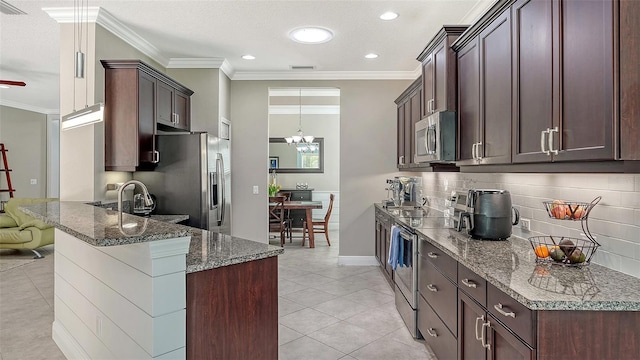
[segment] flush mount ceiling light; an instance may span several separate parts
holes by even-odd
[[[374,59],[378,57],[380,55],[373,53],[368,53],[370,54],[366,54],[364,57],[368,59]]]
[[[247,54],[248,55],[243,55],[242,58],[246,60],[252,60],[256,59],[255,56]]]
[[[392,20],[396,19],[399,15],[397,13],[389,11],[382,14],[379,18],[382,20]]]
[[[305,44],[317,44],[324,43],[330,41],[333,37],[333,33],[328,29],[323,28],[319,27],[304,27],[292,30],[289,34],[290,38],[294,41]]]

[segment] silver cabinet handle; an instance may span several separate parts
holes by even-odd
[[[177,126],[180,122],[180,115],[176,113],[175,115],[176,119],[176,124]]]
[[[460,281],[466,286],[470,288],[477,288],[477,284],[471,280],[465,278]]]
[[[486,329],[490,327],[490,323],[488,320],[487,322],[482,324],[482,338],[481,336],[482,346],[485,348],[490,349],[490,345],[486,338],[487,338],[487,333]]]
[[[508,308],[505,308],[501,303],[497,303],[499,304],[494,305],[494,309],[504,316],[509,317],[515,318],[516,316],[516,314],[514,312],[510,311],[508,312],[503,309],[507,309],[508,311]]]
[[[541,152],[542,152],[547,155],[550,155],[550,151],[549,150],[545,150],[545,145],[548,141],[548,137],[550,130],[548,127],[547,130],[541,131],[541,136],[540,140]],[[545,139],[545,135],[547,135],[547,139]]]
[[[428,335],[432,337],[436,337],[438,336],[435,330],[436,329],[430,328],[428,328],[427,331]]]
[[[477,159],[476,151],[477,143],[474,143],[472,146],[472,159],[475,160]]]
[[[159,151],[155,150],[153,151],[152,152],[152,163],[158,163],[160,159],[160,156]]]
[[[439,290],[432,284],[428,284],[427,287],[428,290],[433,292],[437,292]]]
[[[479,154],[481,154],[480,149],[481,151],[481,147],[483,144],[482,142],[478,142],[477,145],[476,152],[477,160],[481,160],[483,157]]]
[[[435,107],[436,109],[435,102],[435,98],[434,98],[430,101],[432,101],[432,112],[435,112]]]
[[[437,254],[433,252],[428,252],[427,255],[428,257],[433,258],[438,258],[438,254]]]
[[[400,165],[404,165],[404,155],[402,156],[400,156],[398,160],[398,164]]]
[[[553,137],[554,139],[553,133],[559,133],[558,127],[557,126],[552,129],[549,129],[548,142],[549,151],[555,155],[556,155],[559,153],[558,149],[554,149],[553,144]]]
[[[484,315],[479,316],[481,317],[476,318],[475,325],[475,332],[476,340],[481,341],[482,341],[482,337],[478,330],[479,329],[478,324],[479,321],[482,321],[484,324],[485,317],[484,319]]]

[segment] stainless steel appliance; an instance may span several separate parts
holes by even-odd
[[[157,197],[157,206],[155,212],[159,214],[189,214],[187,225],[226,234],[231,234],[231,198],[230,145],[229,139],[215,137],[206,133],[183,133],[177,134],[156,135],[157,149],[160,154],[160,161],[154,171],[134,173],[134,178],[143,182]]]
[[[464,226],[468,229],[468,233],[474,238],[486,240],[502,240],[508,238],[512,232],[512,226],[518,224],[519,220],[519,211],[512,206],[510,194],[507,190],[481,189],[472,189],[468,191],[467,200],[467,211],[460,214],[460,219],[458,225],[458,232]]]
[[[456,113],[451,111],[443,111],[434,113],[415,123],[415,150],[414,163],[427,162],[444,162],[455,161],[456,151]]]
[[[392,196],[391,201],[394,206],[422,206],[426,203],[422,196],[422,177],[415,177],[397,176],[392,179],[387,179],[386,183],[390,185],[387,190],[391,191]]]
[[[395,225],[400,228],[400,240],[404,249],[403,263],[410,265],[405,267],[398,266],[394,271],[395,295],[395,302],[396,308],[401,316],[411,334],[415,338],[420,338],[420,334],[417,327],[418,286],[418,239],[417,235],[413,229],[400,222],[396,222]]]

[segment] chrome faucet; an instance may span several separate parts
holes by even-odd
[[[145,184],[137,180],[129,180],[121,185],[118,191],[117,201],[118,207],[118,216],[119,224],[123,223],[122,222],[122,193],[127,186],[132,184],[139,185],[143,192],[144,202],[145,206],[151,207],[153,204],[153,200],[151,197]]]

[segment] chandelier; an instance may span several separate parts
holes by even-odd
[[[296,134],[289,137],[285,137],[286,141],[289,145],[293,143],[297,144],[302,143],[312,143],[314,139],[314,136],[308,135],[304,135],[301,129],[302,108],[301,105],[301,89],[299,89],[299,125],[298,130]]]

